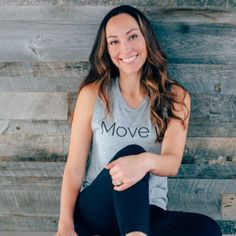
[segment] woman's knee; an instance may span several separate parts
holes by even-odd
[[[124,156],[132,155],[136,155],[141,153],[146,152],[144,148],[139,145],[133,144],[129,145],[128,145],[123,148],[117,152],[110,162]]]

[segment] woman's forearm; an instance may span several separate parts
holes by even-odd
[[[145,165],[144,165],[148,173],[149,172],[159,176],[175,176],[178,172],[181,162],[181,160],[182,158],[175,156],[177,155],[171,154],[160,155],[156,154],[147,152],[141,154],[145,161]]]
[[[61,223],[62,224],[66,224],[69,228],[74,228],[73,218],[75,203],[82,184],[83,179],[84,175],[82,172],[78,174],[78,170],[76,171],[72,169],[71,169],[67,166],[65,166],[64,174],[62,183],[61,194],[60,210],[59,227]]]

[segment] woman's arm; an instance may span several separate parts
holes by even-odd
[[[73,119],[71,130],[70,143],[69,151],[67,161],[65,166],[61,192],[60,213],[59,224],[59,228],[66,225],[66,228],[74,229],[73,218],[74,209],[76,200],[82,184],[85,174],[88,154],[92,136],[91,123],[92,115],[96,99],[96,89],[94,84],[90,84],[83,88],[79,94],[76,104]]]
[[[182,124],[181,124],[180,120],[175,119],[171,119],[166,130],[163,140],[162,145],[161,154],[159,155],[151,153],[146,153],[140,154],[145,160],[145,164],[146,170],[156,175],[161,176],[175,176],[177,173],[181,164],[182,159],[187,135],[189,120],[190,115],[185,121],[186,129],[184,129]],[[190,95],[187,93],[184,101],[190,112],[191,102]],[[184,94],[182,88],[175,86],[175,91],[181,96]],[[184,118],[185,113],[180,111],[178,112],[174,113],[182,118]],[[181,109],[180,105],[175,105],[177,109]]]

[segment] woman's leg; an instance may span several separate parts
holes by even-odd
[[[153,205],[150,205],[150,236],[180,236],[222,236],[221,229],[215,221],[209,217],[201,214],[196,213],[192,213],[172,211],[167,211]]]
[[[94,234],[113,236],[123,236],[129,232],[140,231],[148,234],[149,224],[149,199],[148,194],[149,190],[148,183],[149,174],[145,175],[144,178],[128,189],[120,192],[114,190],[111,177],[108,169],[103,169],[90,186],[89,186],[80,193],[76,203],[74,218],[75,225],[75,229],[79,236],[90,236]],[[111,161],[127,155],[133,155],[145,152],[143,148],[137,145],[129,145],[117,153]]]

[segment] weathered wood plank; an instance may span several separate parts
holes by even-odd
[[[87,1],[81,0],[64,1],[58,0],[53,1],[47,0],[30,0],[32,1],[26,0],[1,0],[0,3],[1,6],[7,5],[7,6],[11,5],[16,6],[26,5],[31,6],[53,6],[57,5],[62,6],[81,6],[88,5],[97,7],[102,5],[114,6],[124,4],[129,4],[134,6],[143,8],[148,9],[153,9],[155,5],[157,9],[164,8],[184,8],[211,9],[231,9],[236,6],[234,0],[219,0],[197,1],[182,1],[174,0],[170,1],[152,0],[146,0],[141,2],[136,0],[120,1],[95,0],[85,0]]]
[[[31,121],[27,120],[0,120],[0,135],[16,135],[14,134],[22,135],[30,134],[31,135],[70,135],[70,126],[69,121],[59,121],[47,120],[49,121],[42,120],[34,121],[36,120]],[[223,137],[227,137],[236,138],[236,122],[221,122],[223,123],[206,121],[202,122],[195,122],[191,121],[189,126],[188,137]]]
[[[218,65],[212,64],[214,65],[206,64],[208,65],[200,64],[170,64],[168,72],[169,72],[170,78],[174,79],[178,81],[183,84],[186,89],[191,93],[195,93],[196,94],[201,93],[214,94],[235,94],[236,84],[236,80],[233,76],[236,72],[235,65]]]
[[[83,76],[87,75],[89,67],[89,63],[86,61],[81,61],[73,62],[67,61],[69,62],[33,62],[32,64],[34,77],[40,77],[38,78],[47,77],[65,77],[67,78]]]
[[[49,162],[0,162],[0,177],[30,177],[62,177],[63,175],[63,171],[65,163]],[[0,185],[2,184],[1,182]]]
[[[59,63],[55,62],[36,62],[31,65],[14,63],[0,63],[0,92],[34,92],[61,92],[63,91],[76,92],[82,79],[87,75],[89,66],[88,62],[63,62]],[[235,65],[215,65],[193,64],[170,64],[168,72],[169,72],[170,78],[177,80],[183,84],[190,93],[224,94],[235,94],[236,82],[231,76],[236,73]]]
[[[29,191],[23,190],[5,190],[1,191],[0,196],[0,216],[3,216],[11,214],[12,215],[37,216],[55,216],[59,215],[59,209],[60,203],[59,198],[60,194],[60,190],[49,190],[51,189],[45,190],[39,187],[39,190],[27,190]]]
[[[168,179],[169,191],[173,194],[189,194],[189,195],[193,194],[197,196],[197,195],[206,194],[218,194],[221,199],[220,194],[227,193],[235,193],[236,191],[236,181],[233,179],[184,179],[180,179],[170,178]],[[188,191],[185,190],[188,189]]]
[[[0,28],[2,33],[1,38],[1,54],[0,61],[74,61],[83,60],[87,61],[95,37],[95,33],[98,29],[98,25],[92,24],[67,24],[57,23],[33,22],[29,21],[23,22],[2,21]],[[161,45],[166,52],[171,63],[182,63],[235,64],[236,58],[235,47],[236,49],[236,26],[225,24],[207,24],[159,22],[153,22],[154,29],[157,33]]]
[[[32,92],[24,93],[16,92],[12,93],[4,92],[0,92],[0,119],[18,119],[49,120],[67,120],[68,107],[67,104],[67,94],[62,92],[60,93],[42,93]]]
[[[191,98],[191,110],[190,123],[195,122],[204,124],[207,123],[212,123],[211,126],[215,126],[219,128],[222,124],[222,122],[235,122],[236,118],[236,95],[220,94],[197,94],[193,93],[195,94],[190,94]],[[70,93],[69,111],[72,111],[75,105],[76,97],[77,99],[77,93]]]
[[[213,138],[195,137],[193,138],[191,137],[187,139],[187,140],[184,153],[183,163],[194,164],[200,165],[201,164],[226,164],[235,163],[236,159],[236,155],[235,144],[236,141],[235,138]]]
[[[36,135],[0,135],[0,161],[6,160],[10,161],[28,160],[28,161],[33,160],[38,160],[38,161],[42,160],[46,161],[47,159],[51,159],[56,161],[59,156],[67,154],[68,149],[67,149],[69,141],[67,141],[67,137],[62,136]]]
[[[63,159],[68,152],[69,144],[69,134],[61,136],[57,135],[19,135],[0,135],[0,160],[11,161],[31,161],[41,161]],[[236,152],[235,147],[236,139],[234,138],[189,137],[187,141],[184,153],[183,163],[194,164],[232,164],[236,162]]]
[[[236,218],[236,194],[225,194],[227,193],[223,194],[222,199],[221,206],[222,218],[228,220],[235,220]]]
[[[168,208],[170,210],[178,210],[182,211],[202,213],[210,216],[216,219],[222,219],[221,212],[221,207],[220,205],[222,197],[222,194],[227,193],[236,193],[236,185],[235,180],[229,180],[197,179],[193,179],[189,180],[185,179],[169,179],[168,182],[169,187],[168,198],[169,199]]]
[[[8,232],[4,231],[1,231],[1,236],[54,236],[55,234],[55,232],[20,232],[12,231]],[[232,235],[222,235],[225,236],[234,236]]]
[[[26,93],[18,92],[10,93],[12,92],[0,92],[0,119],[17,119],[28,120],[32,119],[37,120],[67,120],[68,110],[72,109],[75,105],[76,93],[69,96],[72,96],[72,101],[67,95],[67,93],[63,92],[53,92],[49,93],[39,92],[30,92]],[[215,125],[221,125],[221,122],[234,122],[236,119],[236,95],[216,95],[214,96],[210,94],[191,94],[191,99],[192,101],[190,122],[195,121],[200,122],[198,121],[205,122],[207,121],[212,122],[219,122]]]
[[[199,122],[200,121],[204,122],[205,121],[218,122],[219,125],[222,122],[234,122],[236,119],[236,96],[234,95],[223,95],[219,94],[215,95],[209,94],[191,94],[191,112],[190,121],[195,121]]]
[[[23,162],[17,163],[13,162],[9,163],[5,162],[6,163],[1,162],[0,169],[0,206],[0,221],[8,215],[27,217],[43,217],[47,218],[52,216],[57,217],[59,206],[59,194],[64,163],[51,163]],[[220,209],[221,195],[224,193],[236,193],[236,183],[234,179],[178,179],[169,178],[168,182],[169,184],[169,209],[204,213],[216,219],[221,222],[221,224],[231,225],[230,228],[225,229],[232,230],[234,226],[232,223],[235,221],[221,221],[221,213]],[[32,227],[33,222],[30,222],[28,230]],[[14,225],[18,227],[18,223]],[[224,232],[231,233],[229,231]]]
[[[24,191],[38,191],[42,189],[42,191],[47,190],[56,191],[60,190],[60,188],[62,180],[63,170],[62,171],[61,169],[59,174],[55,176],[50,176],[50,173],[46,176],[41,176],[39,173],[38,176],[33,175],[34,173],[30,175],[29,175],[26,171],[24,177],[22,173],[23,169],[20,173],[20,176],[13,176],[9,175],[5,172],[3,176],[1,174],[0,178],[1,182],[0,186],[1,192],[14,190],[16,191],[24,189]],[[30,173],[34,172],[31,170],[29,170]],[[41,171],[45,174],[45,170]],[[58,169],[57,172],[59,172]]]
[[[0,162],[0,177],[2,177],[0,184],[0,188],[4,189],[8,186],[14,185],[17,189],[18,181],[26,186],[32,187],[36,186],[37,181],[43,181],[47,181],[46,176],[54,179],[47,179],[51,185],[51,181],[57,183],[58,179],[56,178],[61,178],[63,176],[64,162],[39,162],[35,161],[33,162]],[[236,163],[229,165],[210,165],[182,164],[178,173],[177,177],[172,177],[169,179],[232,179],[236,179]],[[26,179],[29,178],[25,183],[17,179],[18,177]],[[48,182],[45,182],[46,186]],[[43,179],[41,180],[40,177]],[[29,185],[32,184],[32,186]]]
[[[206,165],[186,164],[182,164],[179,170],[178,174],[175,178],[191,179],[195,178],[200,179],[236,179],[236,161],[234,164],[228,165],[221,164],[217,165],[210,165],[204,164]]]
[[[58,177],[58,178],[63,176],[63,171],[65,163],[64,162],[39,162],[35,161],[31,162],[0,162],[0,177],[4,177],[0,183],[0,188],[2,186],[6,187],[6,183],[10,185],[12,184],[18,186],[15,184],[18,180],[12,177],[21,177],[21,178],[29,176],[33,178],[24,183],[28,186],[33,180],[33,185],[35,185],[35,181],[37,182],[39,177]],[[236,179],[236,165],[232,163],[231,165],[206,165],[182,164],[179,171],[177,176],[169,179],[195,179],[193,178],[202,179]],[[9,177],[12,179],[6,179]]]
[[[32,63],[28,62],[0,62],[0,74],[1,78],[3,76],[7,77],[12,76],[28,76],[32,77],[33,76]]]
[[[219,24],[204,24],[170,23],[153,23],[153,27],[155,32],[156,32],[161,45],[167,54],[170,62],[183,63],[189,63],[218,64],[235,64],[235,59],[233,55],[236,51],[232,48],[236,48],[236,41],[232,40],[232,38],[235,38],[236,34],[235,26]],[[225,34],[225,38],[221,38],[223,34]],[[227,55],[228,59],[224,59],[225,55]]]
[[[189,137],[233,137],[231,138],[236,137],[236,123],[234,122],[224,122],[202,121],[197,122],[193,121],[192,120],[189,124],[188,138]]]
[[[64,6],[60,5],[48,6],[31,6],[29,4],[22,6],[13,6],[9,5],[5,6],[1,6],[0,11],[0,20],[19,21],[31,21],[54,22],[63,22],[69,24],[74,23],[74,21],[82,23],[96,24],[101,21],[104,16],[113,6],[109,5],[92,6],[87,5],[79,6],[72,5]],[[223,9],[203,9],[186,8],[188,9],[180,8],[161,8],[155,7],[147,8],[143,6],[140,6],[139,9],[144,12],[147,17],[151,20],[157,21],[174,22],[184,22],[219,23],[236,24],[235,12],[231,9],[227,11]]]
[[[40,232],[55,232],[57,228],[58,222],[58,217],[52,216],[28,216],[16,214],[12,214],[12,215],[1,216],[0,219],[0,231],[23,231],[21,232],[27,231],[25,232],[30,231],[35,232],[33,231]]]
[[[191,98],[191,110],[190,123],[193,122],[202,122],[203,124],[206,122],[211,122],[216,126],[221,126],[223,121],[224,122],[235,122],[236,118],[236,97],[235,95],[227,94],[214,94],[216,95],[210,94],[197,94],[193,93],[195,94],[190,94]],[[72,95],[71,93],[71,101],[69,104],[69,109],[72,110],[74,106],[76,98],[77,93],[73,93]]]
[[[30,78],[37,77],[41,78],[44,77],[66,77],[68,78],[73,77],[77,77],[84,74],[87,74],[88,70],[88,62],[79,61],[77,62],[0,62],[0,77],[8,78],[11,77],[19,77],[17,78],[32,77]]]
[[[189,180],[175,179],[168,179],[169,189],[168,197],[169,199],[168,208],[170,210],[181,210],[181,211],[202,213],[210,216],[217,220],[221,220],[221,206],[220,206],[222,194],[227,193],[236,193],[236,185],[235,180],[219,180],[205,179],[199,180],[193,179]],[[28,216],[58,216],[59,210],[60,184],[58,185],[58,189],[54,186],[42,187],[38,183],[38,190],[36,187],[28,188],[23,187],[19,188],[11,188],[2,189],[0,193],[0,215],[3,216],[9,214],[14,214]],[[234,215],[230,220],[236,220]]]
[[[39,77],[41,78],[33,77],[0,77],[0,92],[74,92],[78,91],[81,80],[86,76],[84,75],[80,75],[77,77],[72,77],[68,78],[60,76],[61,77]]]
[[[27,120],[0,120],[0,134],[3,135],[33,135],[69,135],[70,131],[70,125],[68,121],[48,120],[38,120],[40,121],[32,120],[33,121]]]
[[[234,180],[224,180],[226,181],[218,180],[173,180],[172,178],[169,182],[169,210],[179,210],[189,212],[196,212],[208,215],[221,222],[222,222],[220,212],[220,202],[221,192],[228,190],[232,191],[232,187],[235,190],[236,185]],[[23,190],[17,190],[1,191],[0,204],[4,204],[0,208],[0,220],[8,215],[26,217],[43,217],[47,218],[52,216],[56,217],[59,212],[59,191],[37,189],[39,190],[27,191]],[[224,223],[231,224],[235,221],[228,221],[224,220]],[[232,230],[233,226],[232,224],[230,230]],[[37,207],[39,205],[42,207]]]

